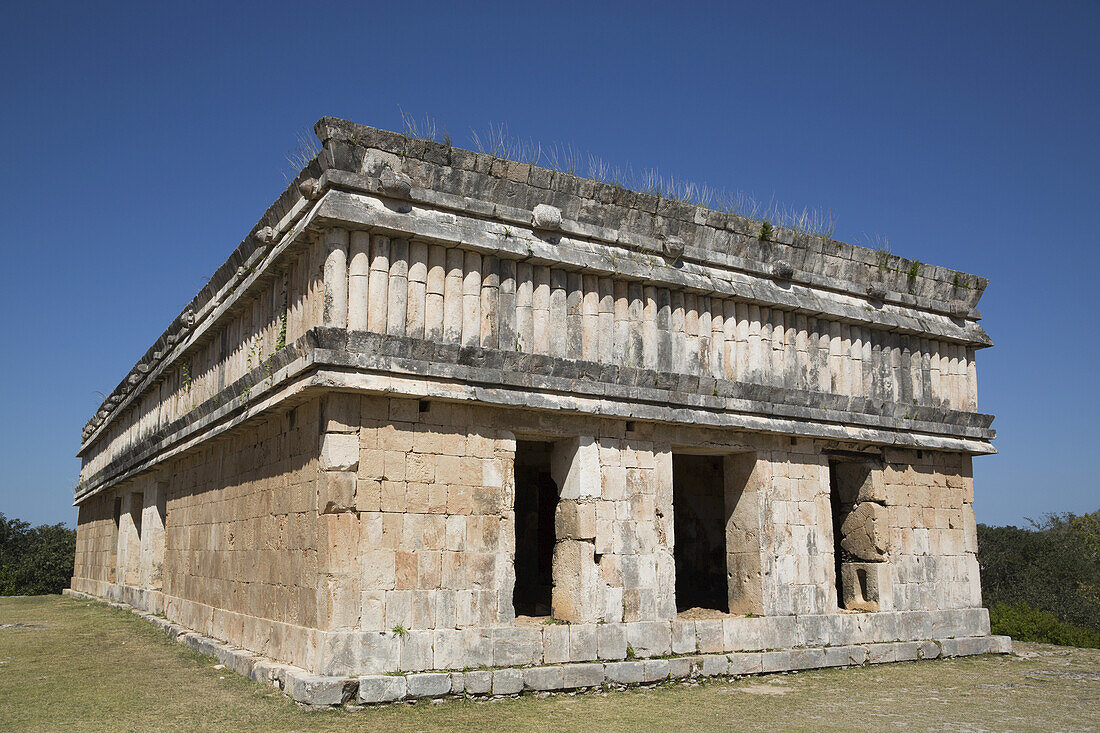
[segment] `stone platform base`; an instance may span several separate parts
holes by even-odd
[[[623,661],[574,663],[454,672],[442,671],[348,677],[313,675],[303,669],[277,662],[202,635],[147,611],[68,589],[62,592],[73,597],[103,602],[112,607],[129,610],[157,625],[173,639],[215,659],[237,673],[280,688],[295,701],[312,706],[331,706],[354,703],[366,704],[451,695],[462,696],[514,695],[529,691],[558,691],[607,686],[646,684],[695,677],[725,677],[830,667],[838,667],[995,653],[1011,653],[1011,638],[992,635],[910,641],[903,641],[718,654],[684,655]]]

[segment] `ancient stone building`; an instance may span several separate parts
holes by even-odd
[[[316,126],[323,149],[108,398],[83,432],[74,591],[139,608],[181,638],[315,705],[453,693],[496,693],[848,664],[1004,650],[1008,640],[989,636],[976,558],[971,457],[992,452],[991,416],[977,412],[975,352],[991,343],[978,323],[982,278],[782,228],[593,181],[325,117]]]

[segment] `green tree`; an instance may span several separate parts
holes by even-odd
[[[1054,621],[1084,630],[1100,631],[1100,511],[1087,514],[1048,514],[1038,522],[1030,520],[1031,528],[978,526],[979,561],[984,601],[991,611],[991,619],[1013,626],[1012,634],[1024,638],[1062,643],[1074,636],[1067,631],[1054,632]],[[1000,632],[1009,633],[1006,625],[1001,627]],[[1033,629],[1030,635],[1021,629]]]
[[[58,593],[69,585],[73,570],[75,551],[75,531],[60,524],[31,527],[27,522],[17,519],[9,519],[0,512],[0,595],[28,595]]]

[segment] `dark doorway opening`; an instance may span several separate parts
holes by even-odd
[[[673,454],[674,556],[676,575],[676,601],[678,613],[695,608],[713,609],[725,613],[729,612],[726,536],[727,515],[725,497],[724,460],[722,456],[691,455]]]
[[[551,459],[553,444],[549,442],[517,441],[514,467],[515,479],[515,526],[516,534],[514,608],[517,615],[546,616],[551,615],[553,583],[553,560],[555,541],[555,513],[559,496],[559,490],[551,475]]]

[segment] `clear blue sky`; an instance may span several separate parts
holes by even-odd
[[[8,4],[0,34],[0,137],[3,141],[0,325],[0,512],[34,522],[76,522],[71,502],[80,429],[102,399],[220,264],[284,186],[285,153],[294,147],[296,132],[326,114],[400,130],[399,104],[408,115],[431,115],[465,146],[471,129],[505,122],[514,135],[567,143],[615,162],[838,213],[837,238],[853,241],[863,232],[886,233],[894,253],[987,276],[992,282],[980,306],[996,346],[979,354],[980,410],[996,414],[1000,455],[975,459],[978,521],[1003,525],[1054,511],[1086,512],[1100,508],[1095,449],[1100,341],[1095,334],[1100,245],[1100,3],[998,1],[986,3],[553,3],[539,9],[532,3],[270,3],[245,11],[237,3]]]

